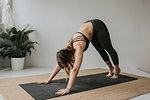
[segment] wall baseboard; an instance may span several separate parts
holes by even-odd
[[[0,72],[10,70],[12,68],[9,66],[4,66],[0,67]]]

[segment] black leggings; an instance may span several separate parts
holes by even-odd
[[[93,26],[93,37],[91,42],[92,44],[96,49],[99,53],[103,59],[104,61],[108,61],[109,59],[108,53],[109,54],[112,60],[114,65],[118,65],[119,64],[118,55],[115,49],[113,48],[110,37],[109,32],[106,26],[102,21],[98,19],[93,19],[95,20],[90,20],[86,22],[92,22]]]

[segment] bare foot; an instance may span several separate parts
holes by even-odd
[[[112,67],[109,71],[108,75],[105,76],[107,77],[112,77],[112,72],[113,74],[114,67]]]
[[[115,68],[114,70],[114,74],[111,78],[113,79],[117,79],[119,76],[120,71],[121,72],[120,68]]]

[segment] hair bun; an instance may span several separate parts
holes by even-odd
[[[68,45],[70,46],[67,46],[67,50],[72,51],[73,50],[72,46]]]

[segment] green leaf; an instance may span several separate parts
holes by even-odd
[[[16,33],[15,34],[17,33],[17,29],[15,27],[11,27],[13,28],[9,29],[7,33],[11,36],[11,33]],[[7,31],[7,30],[6,29],[6,31]],[[12,34],[12,35],[13,35],[14,34]]]
[[[16,35],[12,35],[10,38],[11,41],[16,41],[17,38]]]
[[[25,57],[26,55],[26,51],[24,50],[19,50],[18,52],[18,56],[21,57]]]
[[[10,36],[10,29],[6,29],[6,31]]]
[[[20,30],[18,31],[16,36],[18,41],[20,41],[21,35],[21,31]]]
[[[27,49],[31,49],[31,48],[35,49],[34,46],[28,46]]]
[[[28,40],[29,38],[26,34],[23,38],[22,42],[24,42]]]
[[[26,27],[21,31],[21,36],[20,41],[22,41],[25,33]]]
[[[13,34],[17,34],[17,30],[14,26],[11,30]]]
[[[0,50],[0,55],[3,59],[4,58],[8,56],[10,56],[13,51],[14,50],[10,47],[3,47],[5,48],[1,51]]]
[[[1,47],[0,50],[1,53],[5,48],[6,47]]]
[[[5,40],[2,42],[6,44],[14,47],[15,45],[13,44],[15,43],[10,40]]]
[[[6,39],[10,40],[9,39],[10,37],[7,33],[3,32],[4,33],[0,34],[0,38],[3,38],[3,40]]]
[[[29,52],[29,55],[31,55],[31,50],[27,51]]]
[[[28,41],[26,45],[28,46],[29,45],[33,45],[34,43],[38,44],[39,43],[35,42],[30,41],[29,43]]]
[[[35,30],[28,30],[22,33],[21,41],[24,42],[29,39],[28,34],[34,31]]]
[[[27,27],[26,27],[20,32],[24,33]]]
[[[24,32],[27,34],[31,33],[35,30],[28,30]]]

